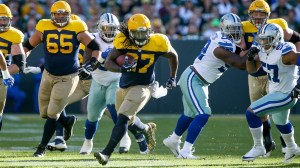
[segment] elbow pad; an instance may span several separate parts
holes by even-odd
[[[100,51],[100,47],[99,44],[95,39],[95,38],[85,47],[87,47],[94,51],[95,50],[96,50]]]
[[[26,47],[29,51],[33,49],[34,48],[30,43],[28,39],[27,41],[23,42],[23,47]]]
[[[16,55],[13,55],[12,57],[13,63],[17,65],[19,68],[19,72],[23,72],[24,69],[26,64],[26,58],[24,54],[20,54]]]
[[[300,34],[298,32],[294,31],[293,32],[293,33],[289,41],[290,42],[294,43],[294,44],[300,41]]]

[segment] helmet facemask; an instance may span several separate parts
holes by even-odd
[[[270,53],[282,40],[283,34],[282,29],[274,24],[267,24],[261,28],[258,33],[255,40],[258,44],[261,51],[265,53]]]
[[[113,42],[114,39],[119,31],[119,29],[118,31],[120,25],[119,21],[116,16],[111,13],[105,13],[101,15],[99,20],[97,23],[97,28],[99,32],[99,36],[106,42],[110,43]]]
[[[13,20],[9,17],[5,16],[0,16],[0,32],[4,32],[8,31],[11,26],[11,20]]]
[[[250,21],[253,25],[259,29],[260,28],[264,25],[266,24],[268,17],[268,13],[267,13],[263,11],[254,11],[249,13]],[[256,16],[253,16],[254,15]],[[263,16],[264,15],[266,16]]]
[[[129,30],[129,34],[130,38],[136,45],[141,46],[142,46],[148,43],[150,38],[151,30],[144,27],[142,27],[135,30]]]
[[[60,28],[65,26],[69,23],[71,15],[68,11],[61,9],[53,13],[51,13],[51,17],[52,23],[58,27],[60,27]]]
[[[239,44],[241,41],[242,35],[242,31],[241,24],[239,23],[237,23],[233,25],[229,25],[224,28],[221,28],[221,32],[234,42],[235,44]]]

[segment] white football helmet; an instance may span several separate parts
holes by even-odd
[[[231,13],[227,14],[225,14],[220,20],[220,29],[222,34],[226,36],[230,39],[236,44],[238,44],[241,42],[242,34],[242,27],[240,18],[235,14]]]
[[[283,31],[281,27],[276,24],[270,23],[269,23],[260,28],[256,37],[256,40],[255,40],[258,44],[261,51],[266,53],[270,53],[279,43],[283,42]]]
[[[99,32],[100,37],[105,41],[111,43],[114,39],[118,32],[118,29],[120,25],[119,21],[115,15],[111,13],[105,13],[101,15],[100,18],[97,23],[97,28]]]

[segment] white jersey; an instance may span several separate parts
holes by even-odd
[[[207,82],[212,83],[218,79],[229,67],[224,61],[216,57],[213,52],[217,47],[221,47],[229,51],[234,52],[235,52],[236,48],[236,45],[229,39],[226,36],[222,35],[220,31],[218,31],[210,37],[210,38],[206,44],[203,48],[201,52],[195,60],[193,64],[193,65],[198,72]]]
[[[279,91],[285,93],[290,93],[297,83],[298,75],[298,66],[294,65],[287,65],[283,64],[282,60],[282,56],[289,52],[293,50],[296,52],[296,49],[295,45],[289,42],[284,42],[280,44],[268,54],[263,52],[259,52],[258,54],[264,71],[268,73],[269,85],[269,92]]]
[[[115,81],[120,79],[121,73],[112,72],[107,70],[104,68],[104,64],[100,64],[99,68],[92,72],[92,76],[94,80],[100,84],[106,86],[111,85],[109,84]],[[98,33],[94,33],[92,34],[100,45],[101,51],[104,52],[108,50],[110,50],[114,47],[113,44],[114,43],[107,43],[105,42],[100,38]]]

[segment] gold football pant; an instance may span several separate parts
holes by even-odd
[[[138,86],[133,86],[125,89],[121,88],[118,88],[116,92],[116,109],[118,113],[118,114],[122,114],[126,116],[132,121],[134,120],[134,116],[143,108],[150,99],[153,91],[153,85],[136,85]]]
[[[54,119],[58,119],[62,111],[66,106],[68,103],[68,98],[72,95],[76,88],[79,80],[78,73],[68,74],[70,75],[58,76],[52,75],[46,70],[44,70],[42,77],[42,78],[38,95],[39,105],[40,116],[45,119],[48,115],[48,117]]]
[[[4,115],[3,114],[3,112],[6,100],[7,92],[7,87],[3,85],[2,80],[1,78],[0,81],[0,116]]]
[[[268,77],[267,75],[256,77],[254,77],[250,75],[248,75],[248,81],[249,89],[250,101],[253,102],[259,99],[264,96],[268,93]]]

